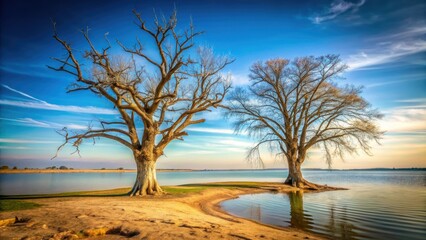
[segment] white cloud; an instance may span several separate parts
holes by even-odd
[[[63,124],[51,122],[34,120],[35,119],[29,118],[20,118],[16,119],[4,118],[0,118],[0,120],[2,120],[14,122],[18,123],[21,125],[25,126],[38,127],[45,128],[60,129],[64,127],[66,127],[69,129],[75,129],[80,130],[87,129],[87,126],[83,125],[75,124]]]
[[[220,140],[214,141],[214,144],[228,146],[238,147],[242,147],[246,148],[249,147],[253,147],[253,143],[249,142],[243,141],[232,139],[222,139]]]
[[[408,103],[426,103],[426,98],[416,98],[414,99],[407,99],[395,100],[395,102]]]
[[[350,55],[347,60],[350,70],[353,70],[375,65],[377,65],[391,62],[401,57],[421,52],[426,51],[426,40],[407,40],[405,41],[399,41],[399,42],[383,44],[383,45],[375,49],[365,50],[360,52],[356,54]]]
[[[395,108],[384,112],[385,114],[384,118],[379,122],[381,129],[391,133],[408,132],[416,133],[417,132],[426,132],[426,108],[418,108],[415,106],[411,106],[409,107],[407,106],[402,108]]]
[[[60,143],[56,141],[49,141],[37,140],[19,139],[1,138],[0,139],[0,143],[28,143],[39,144],[43,144]]]
[[[114,110],[102,108],[90,106],[83,107],[68,105],[59,105],[47,103],[31,101],[24,101],[4,100],[0,100],[0,105],[6,105],[25,108],[41,109],[45,110],[60,111],[80,113],[101,114],[108,115],[118,114]]]
[[[218,153],[212,150],[190,150],[192,151],[178,152],[173,153],[173,156],[187,156],[188,154],[188,153],[192,155],[208,155]]]
[[[245,75],[233,74],[231,77],[231,81],[233,86],[237,86],[250,84],[249,83],[249,77]]]
[[[23,147],[17,146],[19,147],[13,146],[0,146],[0,149],[6,149],[19,150],[32,149],[27,147]]]
[[[371,48],[365,49],[349,56],[346,60],[351,70],[360,69],[364,69],[371,66],[378,65],[391,62],[408,55],[414,54],[426,51],[426,40],[424,40],[424,36],[426,33],[426,28],[422,22],[420,22],[409,26],[403,26],[393,33],[367,39]]]
[[[311,18],[311,21],[316,24],[320,24],[326,21],[329,21],[334,19],[340,15],[347,12],[351,11],[354,12],[358,10],[358,8],[362,6],[366,2],[365,0],[361,0],[357,3],[348,2],[343,0],[334,0],[324,13],[317,16]]]
[[[44,101],[34,97],[25,93],[12,88],[6,85],[2,84],[3,87],[9,90],[19,94],[26,97],[42,103],[48,103]]]
[[[211,128],[198,127],[191,127],[186,129],[189,131],[198,132],[211,133],[228,134],[234,134],[234,131],[230,129]]]
[[[47,102],[34,97],[30,95],[12,88],[6,85],[1,85],[5,88],[16,93],[33,100],[34,101],[20,101],[0,99],[0,105],[7,105],[11,106],[27,108],[40,109],[58,111],[73,112],[80,113],[103,114],[108,115],[117,114],[117,112],[113,110],[109,109],[102,108],[90,106],[83,107],[68,105],[61,105],[51,104]]]
[[[417,23],[417,24],[413,26],[409,26],[405,28],[401,31],[384,36],[380,36],[370,39],[373,41],[380,41],[384,44],[391,40],[398,39],[404,39],[409,38],[416,37],[420,35],[426,34],[426,27],[422,24],[424,23]]]
[[[412,74],[408,74],[398,75],[395,77],[399,80],[393,80],[391,79],[396,79],[392,77],[389,77],[387,81],[371,83],[364,86],[367,88],[371,88],[383,86],[387,85],[396,84],[404,82],[422,81],[425,79],[426,75],[422,73],[416,73]]]

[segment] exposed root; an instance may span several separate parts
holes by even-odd
[[[127,194],[130,196],[136,196],[155,195],[160,195],[164,193],[164,192],[158,184],[158,183],[152,184],[145,182],[143,185],[139,182],[141,181],[137,181],[130,192]]]
[[[332,187],[325,185],[323,185],[312,183],[302,178],[303,179],[294,179],[289,176],[288,176],[284,183],[284,184],[293,186],[301,189],[312,190],[325,190],[340,189],[338,188]]]
[[[135,196],[156,195],[160,195],[164,193],[164,192],[159,185],[156,178],[156,170],[154,161],[146,161],[142,162],[137,162],[137,174],[135,183],[131,190],[128,194],[130,196]]]

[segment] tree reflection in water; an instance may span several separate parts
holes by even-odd
[[[334,205],[330,205],[330,214],[329,221],[327,225],[325,225],[327,231],[328,231],[329,235],[333,236],[333,238],[346,239],[357,239],[361,236],[355,232],[355,226],[347,221],[348,217],[347,216],[346,208],[340,208],[342,209],[336,211]],[[337,212],[342,215],[341,216],[337,216],[336,212]]]
[[[303,203],[303,191],[296,191],[288,193],[288,194],[290,206],[290,226],[296,228],[307,231],[312,229],[313,227],[313,220],[311,215],[307,214],[305,214]]]
[[[304,210],[303,197],[303,191],[295,191],[287,194],[289,198],[290,208],[290,226],[301,230],[314,232],[327,235],[333,238],[344,239],[357,239],[361,236],[355,232],[356,228],[353,224],[349,223],[347,215],[346,208],[343,208],[336,210],[333,204],[330,207],[330,214],[328,218],[328,222],[319,222],[318,219],[321,219],[321,217],[315,217],[317,220],[314,224],[314,219],[310,213],[306,210]],[[320,214],[320,211],[312,214]]]
[[[261,209],[260,204],[253,204],[248,208],[249,214],[248,213],[249,217],[249,218],[260,222],[262,221],[261,214]]]

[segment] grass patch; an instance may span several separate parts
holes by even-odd
[[[185,186],[196,187],[213,188],[226,188],[230,189],[241,188],[260,188],[263,184],[264,183],[256,182],[224,182],[222,183],[213,183],[193,184],[186,184],[181,186]]]
[[[20,210],[33,209],[41,206],[43,205],[31,202],[14,200],[0,200],[0,212],[9,211],[15,211]]]
[[[187,187],[182,187],[178,186],[174,187],[170,186],[165,186],[161,188],[166,192],[170,194],[180,194],[193,193],[197,193],[202,191],[206,189],[208,187],[203,186]]]
[[[28,199],[47,198],[51,198],[72,197],[104,197],[125,196],[130,190],[130,188],[118,188],[120,189],[100,190],[92,191],[70,192],[61,193],[53,194],[44,194],[22,195],[0,195],[0,199]]]
[[[162,186],[163,190],[172,195],[186,194],[193,193],[197,193],[209,188],[225,188],[229,189],[242,188],[259,188],[266,184],[265,183],[259,182],[218,182],[214,183],[190,184],[186,184],[178,186]],[[49,198],[74,197],[111,197],[126,196],[131,189],[129,188],[118,188],[120,189],[101,190],[91,191],[69,192],[53,194],[45,194],[23,195],[0,195],[0,201],[4,201],[6,199],[26,199]]]

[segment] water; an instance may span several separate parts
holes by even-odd
[[[221,203],[222,209],[234,215],[269,224],[285,227],[293,227],[306,231],[320,234],[332,239],[426,239],[426,190],[425,186],[426,172],[418,171],[344,171],[330,173],[306,172],[305,177],[311,175],[314,182],[336,185],[350,188],[350,190],[315,193],[304,193],[300,191],[287,194],[277,194],[267,193],[243,195],[236,199],[229,200]],[[315,174],[321,174],[321,178]]]
[[[0,195],[38,194],[58,193],[67,192],[93,190],[100,190],[127,187],[132,187],[137,173],[45,173],[42,174],[0,174]],[[192,183],[199,183],[225,181],[271,181],[276,182],[284,180],[283,176],[287,174],[285,170],[251,170],[247,171],[203,171],[181,172],[158,172],[157,177],[160,185],[178,185]]]
[[[278,226],[292,227],[319,234],[334,239],[425,239],[426,233],[426,171],[336,171],[308,170],[304,172],[305,178],[312,182],[350,188],[350,190],[315,193],[306,193],[298,192],[287,194],[274,194],[268,193],[244,195],[236,199],[226,201],[221,204],[224,209],[234,215]],[[54,174],[0,174],[0,195],[35,194],[108,189],[132,186],[136,173],[56,173]],[[286,170],[254,170],[252,171],[204,171],[182,172],[159,172],[157,176],[161,185],[177,185],[191,183],[228,181],[261,181],[282,182],[287,174]]]

